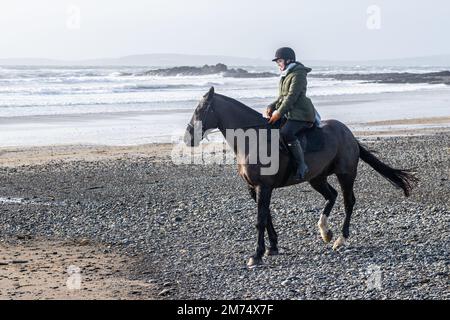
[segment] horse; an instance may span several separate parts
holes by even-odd
[[[345,217],[342,227],[342,232],[333,245],[333,250],[337,250],[346,244],[349,237],[350,220],[356,200],[353,189],[357,173],[358,162],[360,158],[368,164],[395,187],[402,190],[405,196],[409,196],[417,179],[413,169],[396,169],[381,161],[355,138],[350,129],[344,124],[336,120],[323,120],[320,127],[314,130],[322,130],[323,140],[322,147],[317,152],[305,152],[305,158],[309,171],[301,182],[295,179],[294,162],[288,152],[278,152],[278,170],[273,174],[261,174],[264,165],[259,162],[250,161],[249,148],[237,148],[233,141],[227,140],[227,131],[240,129],[244,131],[268,129],[273,130],[261,113],[232,98],[214,92],[214,87],[211,87],[198,104],[184,134],[184,143],[189,147],[197,147],[212,129],[218,129],[233,148],[236,158],[239,159],[238,168],[239,175],[246,181],[250,195],[257,204],[257,217],[256,222],[257,240],[255,253],[248,259],[247,267],[253,268],[263,264],[263,255],[270,256],[278,254],[278,236],[273,225],[271,213],[269,207],[273,190],[299,183],[307,182],[326,199],[326,203],[318,222],[318,227],[322,238],[325,243],[329,243],[333,239],[333,234],[328,225],[328,219],[337,197],[338,193],[327,181],[328,176],[335,174],[342,189],[345,212]],[[265,230],[267,230],[269,242],[269,246],[266,250],[264,239]],[[258,144],[271,142],[266,139],[258,138]],[[196,125],[200,121],[202,125],[201,130],[195,130]]]

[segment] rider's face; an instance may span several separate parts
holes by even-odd
[[[276,62],[280,70],[280,71],[284,71],[286,67],[286,61],[283,59],[277,59]]]

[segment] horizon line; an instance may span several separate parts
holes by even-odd
[[[125,58],[137,56],[151,56],[162,55],[204,57],[217,57],[252,60],[257,60],[262,62],[267,61],[268,65],[272,62],[270,58],[265,59],[261,57],[256,57],[236,56],[220,54],[204,54],[182,53],[173,53],[164,52],[160,53],[139,53],[113,57],[99,57],[75,59],[61,58],[37,57],[12,57],[0,58],[0,60],[48,60],[58,62],[81,62],[95,60],[119,60]],[[305,58],[300,60],[309,61],[319,61],[342,62],[371,62],[395,60],[414,59],[434,58],[441,57],[450,57],[450,53],[445,53],[441,54],[424,55],[416,56],[396,57],[373,59],[365,59],[361,58],[353,59],[341,59],[319,58]]]

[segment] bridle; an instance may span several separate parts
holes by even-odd
[[[214,110],[212,101],[214,98],[213,96],[213,98],[208,104],[204,112],[202,112],[203,119],[199,119],[203,122],[201,123],[208,123],[208,118],[206,118],[212,114],[215,114],[215,110]],[[207,129],[205,130],[202,125],[202,139],[204,138],[208,140],[209,141],[207,134],[205,137],[205,132],[210,129]],[[215,129],[209,132],[209,134],[218,132],[222,129],[220,129],[220,125],[218,122],[218,129]],[[192,130],[194,131],[195,129],[194,125],[190,123],[188,123],[188,127]]]

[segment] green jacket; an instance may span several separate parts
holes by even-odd
[[[315,118],[315,109],[310,99],[306,97],[307,85],[307,74],[312,70],[306,67],[302,64],[297,62],[297,65],[288,71],[287,75],[281,78],[279,86],[279,97],[276,101],[269,105],[272,111],[277,110],[284,116],[291,120],[296,120],[314,122]]]

